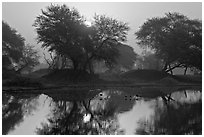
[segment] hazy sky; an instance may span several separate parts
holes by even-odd
[[[159,17],[164,16],[165,13],[170,12],[178,12],[183,14],[187,16],[191,19],[202,19],[202,2],[193,2],[195,3],[189,2],[183,3],[173,2],[164,2],[166,3],[156,2],[151,3],[147,2],[143,3],[139,2],[96,2],[97,3],[89,2],[82,2],[78,3],[71,2],[67,3],[56,3],[59,4],[65,4],[70,7],[75,7],[87,20],[91,20],[95,13],[98,14],[104,14],[110,17],[129,23],[130,28],[131,28],[128,35],[128,39],[127,43],[134,48],[135,52],[140,53],[141,49],[137,46],[134,34],[139,28],[148,18],[155,17]],[[45,9],[45,7],[50,5],[50,3],[40,2],[30,3],[23,2],[7,3],[3,2],[2,5],[2,19],[10,25],[11,27],[16,29],[26,40],[26,42],[37,46],[37,43],[35,39],[37,35],[35,29],[32,25],[37,16],[41,13],[41,9]],[[39,43],[38,47],[40,47]]]

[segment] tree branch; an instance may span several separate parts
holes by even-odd
[[[164,71],[167,72],[172,71],[174,69],[178,67],[182,67],[184,65],[180,63],[181,64],[178,64]]]

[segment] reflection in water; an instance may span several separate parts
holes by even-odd
[[[35,133],[37,127],[41,127],[41,122],[46,121],[48,120],[46,118],[49,113],[50,113],[49,104],[49,100],[47,100],[47,96],[46,96],[43,94],[35,98],[27,104],[32,105],[36,108],[32,110],[32,112],[26,115],[24,115],[23,120],[23,122],[19,123],[13,131],[9,132],[9,134],[26,134]]]
[[[119,115],[118,116],[119,121],[120,125],[121,128],[125,129],[125,134],[131,135],[129,134],[134,134],[135,129],[140,125],[136,122],[139,121],[141,119],[146,119],[153,113],[153,109],[151,109],[151,107],[154,102],[153,100],[151,101],[145,102],[147,101],[142,100],[140,101],[136,101],[136,103],[135,103],[133,108],[129,111],[124,113],[122,113]]]
[[[45,124],[43,124],[43,128],[42,129],[38,129],[38,134],[54,135],[59,134],[63,135],[68,134],[72,135],[73,134],[118,134],[123,132],[119,130],[118,129],[118,124],[116,118],[116,109],[115,105],[111,104],[107,104],[108,101],[110,96],[107,91],[107,93],[101,93],[95,97],[91,100],[75,101],[69,102],[69,100],[64,100],[57,103],[56,104],[53,114],[54,115],[49,118],[49,123]],[[56,101],[58,100],[55,95],[54,100]]]
[[[54,117],[49,118],[49,122],[48,124],[44,124],[43,128],[38,130],[38,134],[45,134],[52,135],[61,134],[63,135],[68,134],[72,135],[73,134],[105,134],[106,132],[110,133],[111,132],[115,132],[115,130],[114,128],[110,128],[109,126],[111,122],[109,118],[110,117],[112,117],[110,115],[106,116],[106,114],[96,115],[92,114],[93,113],[89,111],[91,110],[87,110],[82,102],[73,102],[72,106],[70,110],[70,111],[63,110],[59,110],[60,112],[60,116],[57,112],[54,116]],[[84,116],[89,114],[90,115],[91,115],[90,120],[89,118],[88,122],[84,122]],[[106,119],[102,119],[105,117],[106,117]]]
[[[63,134],[201,134],[202,128],[202,96],[200,90],[189,90],[181,89],[183,90],[164,88],[145,88],[134,90],[135,89],[121,91],[117,90],[109,90],[85,91],[81,92],[71,91],[66,94],[47,94],[35,95],[25,94],[21,95],[17,94],[7,94],[3,93],[3,108],[2,119],[3,125],[2,134],[46,134],[50,135]],[[172,92],[172,90],[177,91],[179,92]]]
[[[8,94],[3,94],[3,98],[2,103],[3,103],[2,108],[2,123],[3,125],[2,130],[2,134],[6,134],[10,131],[14,130],[16,125],[24,121],[24,117],[31,114],[34,109],[35,111],[37,103],[34,95],[30,95],[28,99],[28,96],[21,96],[21,97],[17,95],[15,97]]]
[[[6,94],[2,94],[4,95],[3,98],[4,98],[3,103],[3,113],[2,118],[3,128],[2,133],[5,134],[31,134],[35,131],[37,126],[43,121],[48,113],[48,108],[47,103],[44,102],[47,96],[43,95],[36,95],[24,96],[14,95],[14,96]]]
[[[136,134],[166,134],[171,135],[171,134],[175,135],[192,134],[202,134],[202,107],[202,103],[200,98],[196,103],[190,104],[185,102],[183,103],[179,103],[175,104],[173,103],[169,103],[162,107],[158,105],[155,109],[155,114],[151,116],[152,117],[148,120],[142,120],[138,123],[140,123],[140,127],[136,129]]]

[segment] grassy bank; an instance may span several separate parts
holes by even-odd
[[[11,89],[19,88],[22,89],[40,89],[59,88],[63,87],[70,88],[87,88],[94,87],[92,88],[115,87],[130,87],[153,86],[170,86],[201,85],[202,81],[202,76],[178,75],[172,75],[162,72],[154,70],[134,70],[127,72],[119,74],[113,73],[105,73],[96,75],[92,74],[91,75],[86,72],[81,71],[65,70],[59,70],[51,71],[41,70],[27,75],[21,76],[17,75],[9,79],[3,79],[3,88],[6,89],[10,88]]]

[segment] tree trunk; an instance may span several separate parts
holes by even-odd
[[[76,70],[78,69],[78,62],[74,60],[72,60],[73,64],[73,69]]]
[[[166,62],[165,65],[162,70],[162,71],[166,71],[167,69],[168,64]]]
[[[185,76],[187,72],[187,68],[189,67],[185,67],[184,74]]]
[[[90,74],[94,74],[93,65],[91,61],[87,64],[89,64],[89,70]]]
[[[61,69],[65,69],[66,63],[66,57],[65,56],[61,56]]]
[[[25,69],[28,65],[28,63],[24,64],[26,65],[21,66],[21,68],[20,68],[16,71],[19,75],[21,73],[23,69]]]
[[[84,64],[83,66],[83,70],[86,71],[86,69],[88,69],[91,75],[92,74],[94,73],[92,61],[93,56],[94,58],[93,53],[89,58],[87,54],[87,59]]]
[[[172,76],[173,75],[173,71],[172,70],[171,65],[169,65],[169,69]]]

